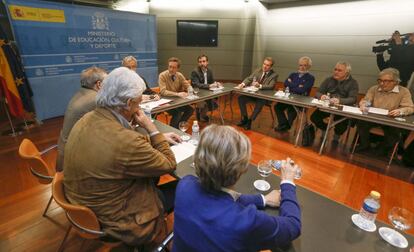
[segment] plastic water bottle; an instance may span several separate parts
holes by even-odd
[[[193,97],[193,92],[194,94],[193,87],[191,86],[189,86],[187,92],[188,92],[188,96],[189,98]]]
[[[323,106],[328,107],[329,107],[330,103],[330,93],[327,93],[325,98],[323,102]]]
[[[145,115],[152,121],[152,119],[151,110],[152,110],[150,106],[149,105],[145,105],[143,109]]]
[[[198,122],[196,119],[194,122],[193,120],[192,131],[192,135],[191,140],[190,140],[192,144],[197,145],[199,140],[199,135],[200,135],[199,131],[199,127]]]
[[[285,98],[288,98],[290,95],[290,90],[288,85],[285,89]]]
[[[380,193],[376,191],[371,191],[369,195],[365,198],[359,214],[365,221],[371,222],[375,222],[376,217],[379,209],[380,207]]]
[[[362,113],[365,115],[367,115],[369,110],[370,105],[371,107],[371,102],[367,100],[365,101],[364,102]]]
[[[280,171],[282,166],[282,160],[273,160],[272,165],[274,169]]]

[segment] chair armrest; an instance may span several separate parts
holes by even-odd
[[[53,145],[49,147],[44,150],[40,151],[41,156],[42,155],[46,153],[55,148],[57,148],[58,145],[56,144],[54,145]]]

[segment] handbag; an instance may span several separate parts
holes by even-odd
[[[312,123],[306,123],[303,130],[302,135],[302,146],[312,146],[314,141],[315,135],[315,129]]]

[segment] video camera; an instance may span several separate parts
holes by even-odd
[[[376,41],[376,44],[381,44],[377,46],[373,46],[372,51],[374,53],[382,53],[387,50],[389,54],[390,52],[391,54],[391,49],[393,44],[395,44],[395,42],[393,38],[389,39],[387,39]],[[401,34],[400,36],[402,41],[402,45],[407,45],[409,41],[408,40],[410,33],[405,33],[407,34]],[[398,31],[395,31],[394,34],[399,33]]]

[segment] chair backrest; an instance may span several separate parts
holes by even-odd
[[[28,139],[23,139],[19,147],[18,151],[21,158],[24,159],[29,166],[32,173],[38,180],[41,184],[48,184],[52,182],[55,171],[45,162],[41,156],[41,154],[33,142]]]
[[[68,218],[72,225],[81,237],[89,239],[95,239],[104,236],[104,232],[101,231],[99,222],[96,216],[93,211],[89,208],[84,206],[76,205],[69,203],[65,197],[63,181],[63,172],[57,172],[53,180],[52,185],[52,194],[54,199],[58,205],[64,209]]]

